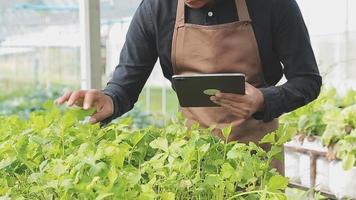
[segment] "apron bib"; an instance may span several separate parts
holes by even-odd
[[[185,5],[184,0],[178,0],[177,13],[175,27],[172,44],[172,63],[174,74],[198,74],[221,73],[244,73],[246,76],[246,81],[256,87],[262,87],[266,85],[264,78],[260,57],[256,40],[247,6],[245,0],[235,0],[239,21],[224,24],[208,26],[185,23]],[[228,141],[235,140],[246,143],[251,141],[256,143],[262,139],[265,134],[273,131],[278,128],[278,120],[276,119],[267,123],[251,118],[247,119],[240,119],[231,114],[229,110],[222,107],[200,107],[198,108],[181,108],[181,112],[186,119],[188,127],[194,123],[198,123],[203,127],[208,127],[216,124],[216,128],[213,133],[221,138],[222,136],[220,129],[232,124],[232,132]]]

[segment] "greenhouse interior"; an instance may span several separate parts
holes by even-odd
[[[263,200],[356,199],[356,0],[85,0],[0,0],[0,200],[108,199],[129,200],[181,200]]]

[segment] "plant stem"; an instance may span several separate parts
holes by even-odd
[[[266,193],[267,194],[276,195],[276,193],[270,192],[263,190],[258,190],[254,191],[244,192],[233,196],[227,199],[227,200],[231,200],[236,198],[239,197],[244,196],[250,194]]]

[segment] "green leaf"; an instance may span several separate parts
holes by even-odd
[[[199,153],[200,157],[206,156],[205,155],[208,151],[210,147],[210,144],[209,143],[207,144],[202,145],[199,149]]]
[[[232,129],[232,125],[230,125],[222,129],[222,132],[225,139],[228,139],[231,133]]]
[[[236,170],[228,163],[224,163],[222,166],[221,173],[222,178],[229,178],[234,175]]]
[[[178,141],[174,141],[169,147],[169,148],[171,152],[175,152],[179,151],[180,148],[186,144],[187,144],[187,141],[185,140],[176,140]]]
[[[175,199],[175,194],[172,192],[166,192],[161,195],[162,200],[175,200],[176,198]]]
[[[265,135],[260,142],[260,144],[268,143],[273,144],[276,142],[275,135],[276,135],[273,131],[272,133]]]
[[[118,175],[114,167],[112,166],[109,171],[108,174],[108,178],[110,182],[111,186],[112,185],[114,184],[118,177]]]
[[[208,185],[213,187],[220,184],[220,176],[217,174],[211,174],[207,175],[207,176],[205,180],[205,183],[208,184]]]
[[[282,147],[278,146],[272,146],[270,151],[267,153],[269,158],[272,158],[276,156],[282,152]]]
[[[125,159],[128,155],[130,151],[129,152],[130,147],[131,146],[126,143],[121,143],[123,144],[120,144],[118,148],[119,150],[117,154],[118,155],[113,155],[112,159],[112,163],[115,167],[116,166],[120,168],[123,168]]]
[[[37,135],[32,135],[30,138],[30,140],[40,145],[43,145],[49,142],[46,138],[41,137]]]
[[[106,176],[108,172],[108,168],[107,164],[103,162],[98,162],[100,163],[97,163],[93,166],[90,168],[89,172],[90,176],[94,177],[95,176],[99,176],[104,177]]]
[[[27,179],[27,180],[29,183],[33,183],[40,182],[41,178],[41,176],[44,176],[40,173],[34,173],[30,175]]]
[[[234,159],[238,157],[239,156],[239,152],[235,150],[230,150],[227,154],[227,159]]]
[[[180,187],[186,189],[188,189],[192,187],[192,181],[190,180],[181,180],[180,183]]]
[[[101,178],[97,176],[95,177],[94,177],[90,183],[88,183],[90,184],[86,186],[87,191],[88,190],[91,190],[100,179]]]
[[[131,168],[129,171],[127,168],[127,172],[126,177],[130,186],[134,186],[140,182],[141,176],[141,175],[140,171],[135,168]]]
[[[16,157],[9,157],[5,159],[4,158],[1,162],[0,160],[0,170],[1,170],[9,166],[14,162],[16,161]]]
[[[164,151],[167,152],[168,152],[168,140],[165,138],[159,137],[161,138],[158,138],[150,143],[150,146],[155,149],[159,149]]]
[[[114,193],[102,193],[104,194],[100,194],[95,200],[102,200],[108,197],[110,197],[114,196]]]
[[[84,118],[93,114],[97,111],[96,110],[95,108],[91,108],[86,110],[82,109],[76,109],[72,110],[75,112],[73,112],[77,119],[79,120],[83,120]]]
[[[285,145],[283,144],[291,140],[297,132],[297,128],[293,126],[285,126],[279,130],[277,130],[277,134],[276,135],[278,139],[278,142],[277,140],[276,145]]]
[[[308,123],[309,119],[307,115],[302,115],[304,116],[300,116],[298,124],[298,129],[300,130],[304,130]]]
[[[21,137],[18,141],[16,145],[17,151],[19,155],[19,156],[26,157],[27,152],[27,148],[29,143],[28,137]]]
[[[133,136],[130,138],[130,141],[133,146],[135,146],[142,140],[145,135],[144,133],[139,132],[131,135]]]
[[[56,159],[52,164],[52,173],[57,176],[60,176],[66,173],[68,169],[68,167],[64,165],[63,161],[58,159]]]
[[[138,199],[141,200],[150,200],[155,199],[157,195],[156,194],[152,188],[153,187],[149,184],[143,184],[145,185],[141,185],[141,189],[142,191]]]
[[[343,158],[343,169],[347,171],[348,170],[352,169],[355,165],[356,164],[355,161],[355,157],[356,155],[354,155],[350,153],[349,152],[344,160]]]
[[[267,186],[269,190],[273,191],[278,190],[284,190],[288,185],[288,178],[284,177],[280,175],[275,175],[270,178]]]

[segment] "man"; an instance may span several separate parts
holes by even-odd
[[[188,126],[196,121],[205,127],[215,124],[219,128],[232,123],[233,129],[230,140],[238,140],[244,142],[252,141],[257,142],[267,133],[275,130],[278,126],[277,118],[283,113],[291,111],[308,103],[315,99],[320,92],[321,80],[307,31],[301,13],[295,0],[144,0],[140,5],[133,19],[127,34],[126,42],[121,52],[120,63],[115,70],[112,78],[103,91],[96,90],[68,92],[58,99],[57,103],[62,104],[67,100],[69,106],[76,104],[81,105],[86,109],[94,106],[98,112],[91,117],[91,123],[107,121],[118,117],[132,109],[158,57],[165,77],[170,80],[173,74],[199,73],[246,73],[246,95],[227,94],[219,93],[210,99],[222,107],[212,108],[185,108],[180,110],[188,120]],[[280,86],[274,86],[281,78],[283,73],[288,81]],[[222,136],[217,128],[215,134]]]

